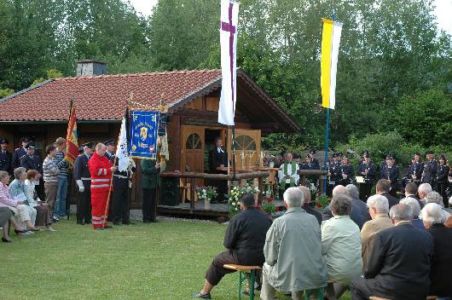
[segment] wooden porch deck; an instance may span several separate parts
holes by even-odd
[[[222,217],[227,218],[229,215],[229,211],[228,204],[224,203],[210,203],[209,207],[205,207],[204,201],[198,201],[194,202],[194,206],[192,209],[190,206],[190,202],[182,203],[174,206],[164,205],[159,204],[157,208],[159,214],[164,215],[185,216],[189,216],[198,217],[196,216],[205,217]],[[283,201],[274,201],[275,206],[279,209],[284,207]]]

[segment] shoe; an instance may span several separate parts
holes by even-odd
[[[2,242],[7,243],[11,243],[12,241],[12,240],[4,238],[3,236],[2,238]]]
[[[211,297],[210,293],[204,294],[203,294],[200,292],[198,293],[193,294],[193,298],[207,299],[211,299]]]
[[[52,220],[53,223],[55,223],[59,222],[59,219],[57,217],[53,217]]]
[[[55,232],[57,231],[50,226],[49,227],[48,225],[47,230],[51,232]]]
[[[16,230],[15,228],[14,233],[15,231],[16,235],[24,234],[29,231],[25,230]]]
[[[32,229],[28,229],[33,232],[37,232],[41,230],[38,228],[30,228]]]

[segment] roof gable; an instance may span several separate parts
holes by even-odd
[[[157,106],[165,103],[170,113],[196,98],[208,94],[221,87],[221,70],[193,70],[191,71],[181,71],[112,75],[68,77],[50,80],[7,97],[0,100],[0,122],[30,122],[34,121],[57,122],[68,121],[70,101],[73,100],[75,105],[78,119],[84,121],[101,121],[118,120],[122,118],[127,102],[132,92],[134,100],[147,106]],[[258,86],[243,71],[238,70],[238,80],[246,84],[249,89],[254,91],[257,98],[267,107],[278,114],[280,121],[294,131],[299,130],[297,126],[283,110]]]

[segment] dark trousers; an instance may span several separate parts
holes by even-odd
[[[382,296],[375,294],[372,290],[372,289],[368,284],[367,280],[363,278],[359,278],[354,280],[353,280],[350,286],[352,296],[352,300],[365,300],[369,299],[370,296]]]
[[[77,223],[84,223],[88,224],[91,223],[91,200],[90,185],[86,185],[84,182],[85,191],[82,193],[78,192],[77,203],[77,212],[76,210]]]
[[[235,254],[230,251],[226,251],[217,255],[213,260],[211,264],[206,273],[206,277],[205,277],[208,282],[214,286],[216,286],[225,275],[229,273],[235,272],[236,271],[224,269],[223,266],[225,264],[239,264],[238,258]]]
[[[124,224],[129,224],[129,194],[128,179],[114,177],[113,182],[113,187],[114,193],[113,191],[112,206],[112,220],[114,223],[118,223],[122,222]]]
[[[443,198],[444,207],[449,207],[447,193],[446,191],[448,187],[448,183],[438,183],[438,192]]]
[[[360,199],[364,201],[365,202],[367,202],[367,200],[371,195],[372,184],[370,183],[361,183],[363,184],[359,184],[359,193]]]
[[[144,189],[142,190],[143,198],[142,208],[143,218],[143,222],[151,222],[156,220],[156,190],[155,188],[153,189]]]

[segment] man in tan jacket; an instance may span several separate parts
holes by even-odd
[[[369,251],[368,250],[372,236],[378,232],[382,230],[393,226],[392,222],[388,215],[389,211],[389,206],[388,199],[384,196],[377,194],[369,197],[367,201],[367,205],[369,209],[369,213],[372,219],[372,220],[366,222],[363,227],[361,231],[362,252],[363,258],[363,263],[366,264],[366,255]]]

